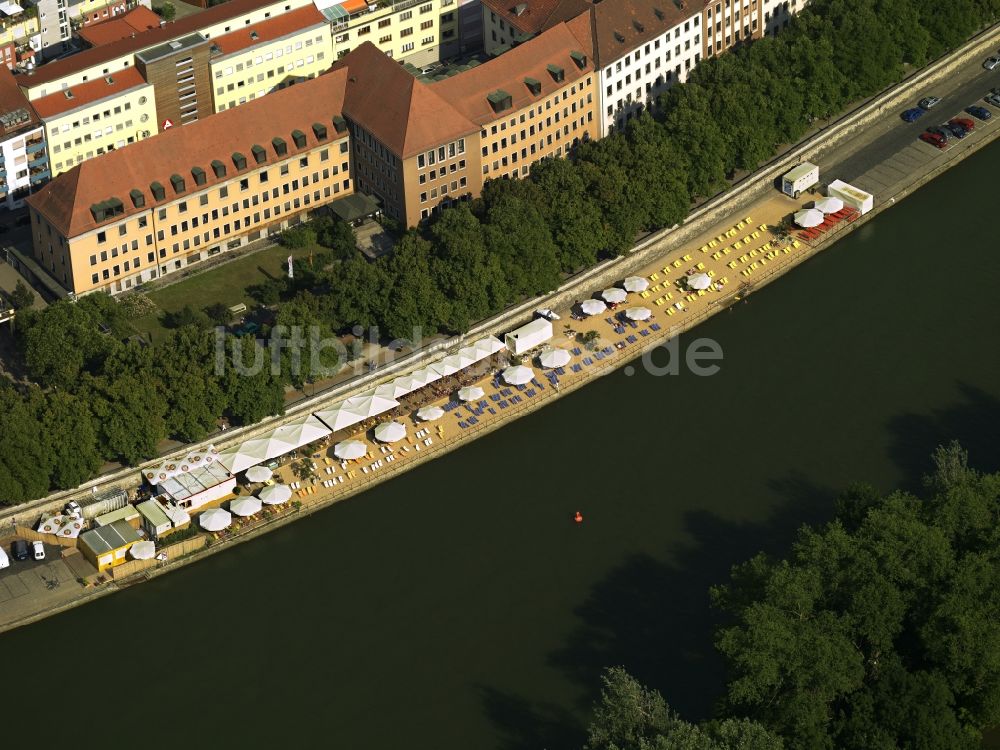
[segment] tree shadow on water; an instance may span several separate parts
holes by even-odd
[[[893,417],[888,424],[891,442],[889,454],[905,476],[901,487],[913,491],[920,490],[921,477],[933,470],[929,459],[937,446],[957,439],[969,453],[970,465],[975,469],[986,472],[1000,469],[998,445],[1000,445],[1000,401],[995,396],[967,383],[959,382],[957,386],[964,399],[948,406],[925,414],[905,413]]]
[[[502,750],[578,750],[586,740],[585,734],[576,717],[564,708],[550,703],[539,703],[490,687],[480,686],[479,690],[486,714],[502,733],[498,747]]]
[[[729,521],[704,510],[692,511],[685,516],[686,531],[692,542],[683,548],[666,550],[662,559],[646,554],[634,554],[597,584],[576,611],[579,624],[561,648],[551,654],[548,660],[580,688],[581,702],[569,716],[559,708],[531,706],[524,700],[492,690],[484,690],[484,704],[491,719],[510,741],[503,748],[580,748],[583,728],[574,717],[589,714],[590,707],[599,694],[601,672],[608,666],[621,665],[645,684],[661,691],[671,706],[689,720],[709,719],[725,688],[725,666],[714,647],[714,631],[722,622],[722,614],[710,606],[709,587],[728,581],[731,567],[762,551],[783,555],[802,523],[815,523],[831,518],[835,491],[818,487],[802,475],[794,474],[768,481],[767,490],[780,499],[768,517],[760,522]]]

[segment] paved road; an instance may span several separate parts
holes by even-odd
[[[917,136],[929,126],[940,124],[958,115],[969,117],[962,112],[965,107],[976,103],[993,111],[994,117],[985,127],[977,121],[977,130],[1000,126],[1000,110],[988,105],[981,99],[993,87],[1000,87],[1000,68],[990,72],[981,67],[982,60],[975,60],[962,67],[959,73],[946,82],[942,81],[922,95],[937,95],[942,101],[914,123],[905,123],[899,115],[907,106],[890,113],[868,130],[866,140],[877,134],[875,139],[852,154],[842,158],[842,149],[831,155],[830,161],[836,164],[836,177],[865,189],[877,195],[887,187],[905,176],[907,167],[921,163],[940,154],[939,149],[919,141]],[[821,181],[827,182],[821,170]],[[873,167],[885,164],[881,170]],[[908,106],[917,106],[915,100]]]

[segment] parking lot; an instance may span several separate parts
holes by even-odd
[[[45,544],[46,558],[42,561],[29,560],[23,561],[14,560],[11,551],[10,540],[6,540],[2,545],[10,560],[10,567],[0,570],[0,610],[3,621],[15,620],[41,608],[57,606],[79,594],[80,586],[76,580],[79,575],[62,556],[62,548]],[[82,556],[75,555],[83,563]]]
[[[972,61],[950,78],[914,96],[913,101],[903,105],[895,111],[887,113],[884,119],[869,128],[869,137],[876,135],[870,142],[839,162],[837,172],[838,177],[876,195],[896,192],[896,188],[910,181],[913,175],[924,170],[929,160],[949,158],[952,150],[987,137],[1000,125],[1000,109],[985,102],[983,98],[993,87],[1000,87],[1000,67],[991,71],[982,68],[982,60]],[[972,119],[976,128],[963,139],[951,137],[944,150],[920,140],[919,136],[930,126],[939,126],[956,117]],[[903,110],[917,106],[919,100],[927,96],[939,96],[941,101],[913,122],[905,122],[901,117]],[[993,114],[991,119],[982,122],[963,111],[970,105],[982,106]]]

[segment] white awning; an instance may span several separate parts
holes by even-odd
[[[232,514],[243,517],[251,516],[261,511],[262,507],[262,502],[260,498],[252,496],[242,496],[232,500],[229,504],[229,509]]]
[[[687,277],[686,282],[691,289],[701,290],[706,289],[711,285],[712,281],[711,277],[705,273],[698,273]]]
[[[631,320],[639,321],[648,319],[652,314],[650,309],[643,307],[639,307],[635,308],[629,308],[625,313],[626,317]]]
[[[444,416],[445,412],[441,407],[435,406],[427,406],[419,409],[416,414],[417,418],[424,421],[434,421]]]
[[[245,475],[248,481],[253,482],[263,482],[272,477],[272,471],[264,466],[257,465],[249,468],[246,472]]]
[[[203,530],[214,532],[222,530],[230,526],[232,519],[231,514],[227,511],[220,508],[213,508],[202,512],[199,516],[199,524]]]
[[[334,455],[343,460],[352,460],[360,458],[364,456],[368,453],[368,446],[364,443],[354,440],[349,440],[337,444],[334,449]]]
[[[406,434],[405,427],[398,422],[392,421],[379,424],[374,431],[375,438],[382,442],[397,442],[405,438]]]
[[[835,197],[825,197],[814,202],[814,208],[821,211],[825,214],[834,213],[843,209],[844,205],[843,201],[839,198]]]
[[[483,389],[477,386],[470,386],[459,389],[458,394],[459,399],[463,401],[474,401],[483,398],[484,394]]]
[[[607,308],[604,302],[594,299],[588,299],[581,304],[581,309],[584,314],[589,315],[595,315],[604,312]]]
[[[543,368],[556,368],[563,367],[571,361],[571,356],[570,352],[564,349],[553,349],[543,353],[538,360]]]
[[[334,432],[359,423],[369,418],[389,411],[399,406],[398,401],[371,393],[352,397],[329,409],[318,411],[314,414]]]
[[[646,290],[649,286],[649,281],[643,277],[633,276],[625,279],[623,285],[628,292],[641,292]]]
[[[824,215],[822,211],[815,209],[805,209],[799,211],[794,214],[794,220],[797,225],[804,228],[809,228],[817,226],[824,221]]]
[[[618,304],[625,301],[627,297],[627,293],[624,289],[616,288],[609,288],[601,291],[601,296],[607,303],[614,304]]]
[[[292,494],[292,490],[288,485],[282,484],[274,484],[263,488],[256,494],[263,504],[272,505],[282,504],[290,499]]]
[[[527,383],[533,378],[534,374],[531,368],[521,365],[509,367],[503,371],[502,376],[505,382],[514,385],[518,385]]]

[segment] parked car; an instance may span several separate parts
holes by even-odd
[[[11,549],[12,557],[17,561],[21,561],[28,560],[30,556],[28,543],[24,540],[19,539],[12,542]]]
[[[941,126],[931,126],[927,128],[928,132],[939,136],[947,143],[952,134],[945,128]]]
[[[992,70],[996,68],[1000,63],[1000,58],[991,56],[984,61],[983,67],[988,70]]]
[[[978,105],[971,105],[965,109],[965,112],[981,120],[988,120],[992,117],[992,113],[987,109]]]
[[[969,131],[961,125],[953,122],[948,122],[945,126],[956,138],[961,139],[965,138],[968,134]]]
[[[970,132],[975,129],[975,125],[974,121],[968,118],[956,117],[949,121],[949,124],[956,124],[960,125]]]
[[[920,118],[924,114],[924,110],[919,108],[913,108],[905,111],[901,114],[902,119],[907,122],[913,122]]]
[[[40,541],[34,541],[32,544],[33,552],[33,556],[36,561],[45,560],[45,551],[43,543]]]
[[[918,102],[918,106],[924,110],[928,110],[932,108],[938,104],[942,100],[938,97],[930,96],[922,99]]]
[[[64,515],[71,516],[78,516],[82,517],[83,514],[81,506],[75,501],[70,501],[65,505],[64,510]]]
[[[10,562],[5,550],[0,546],[0,569],[9,568]]]
[[[944,149],[948,143],[941,136],[935,133],[927,132],[925,131],[919,135],[919,139],[940,149]]]
[[[984,101],[996,107],[1000,108],[1000,94],[995,93],[991,93],[984,96]]]

